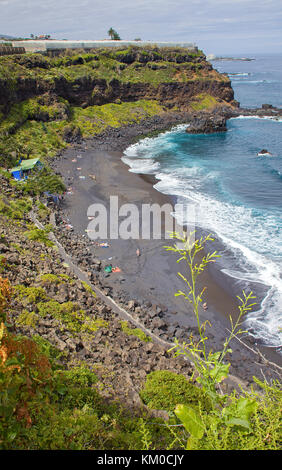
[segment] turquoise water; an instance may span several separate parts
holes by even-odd
[[[160,192],[176,196],[178,202],[194,202],[196,210],[196,226],[215,235],[223,244],[221,270],[243,288],[253,290],[259,297],[263,296],[259,309],[248,316],[245,327],[252,329],[253,334],[265,344],[277,347],[282,345],[282,338],[279,330],[282,326],[282,218],[281,207],[282,185],[282,120],[278,121],[258,118],[237,118],[229,120],[227,132],[210,135],[190,135],[185,133],[186,125],[178,126],[170,132],[166,132],[155,138],[145,139],[129,147],[125,152],[123,159],[133,172],[139,173],[154,174],[158,181],[155,187]],[[219,66],[212,64],[218,70],[230,73],[236,99],[244,106],[255,107],[267,102],[277,106],[282,105],[282,65],[277,66],[277,60],[270,57],[264,61],[260,58],[251,62],[220,62]],[[258,156],[259,151],[264,148],[271,152],[271,156]],[[233,253],[236,263],[232,263],[226,253]],[[176,213],[179,222],[186,222]],[[262,67],[267,62],[267,72]]]

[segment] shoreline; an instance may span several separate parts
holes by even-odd
[[[128,171],[128,166],[121,161],[122,151],[132,143],[136,129],[126,137],[120,130],[113,130],[111,137],[90,139],[65,151],[52,165],[63,175],[67,186],[72,188],[73,194],[67,196],[62,213],[72,226],[75,234],[83,237],[101,263],[100,271],[96,277],[101,284],[117,299],[123,302],[133,304],[133,312],[140,310],[149,313],[142,320],[148,327],[148,316],[154,333],[163,338],[173,340],[176,336],[181,341],[188,340],[187,335],[196,334],[196,324],[189,304],[180,298],[174,297],[174,292],[185,287],[183,282],[177,275],[178,268],[175,255],[164,252],[163,245],[167,245],[168,240],[141,240],[111,240],[109,249],[93,246],[85,231],[88,224],[86,213],[89,205],[98,202],[108,205],[109,195],[118,195],[120,203],[133,202],[137,204],[157,202],[161,205],[172,201],[171,197],[162,194],[153,188],[154,177],[150,175],[139,175]],[[237,305],[226,279],[219,270],[210,269],[202,276],[202,284],[207,286],[207,311],[201,310],[201,321],[209,320],[212,326],[207,332],[210,347],[214,350],[220,350],[227,334],[226,329],[229,325],[227,314],[236,315]],[[270,348],[261,347],[250,335],[243,337],[244,347],[241,342],[233,341],[230,373],[245,380],[251,380],[253,374],[259,378],[262,361],[250,348],[259,350],[268,360],[277,364],[281,363],[281,356]],[[121,268],[121,273],[105,274],[104,267],[108,262]],[[89,178],[88,174],[96,174],[96,183]],[[272,372],[264,370],[264,374],[268,378],[272,376]],[[82,158],[75,162],[71,161],[80,153]],[[137,260],[136,253],[138,247],[142,255]],[[86,179],[79,179],[78,175],[83,175]],[[166,328],[161,324],[166,322]]]

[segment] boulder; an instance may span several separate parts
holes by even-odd
[[[201,133],[207,134],[219,132],[223,132],[227,130],[226,123],[226,117],[219,115],[209,115],[207,116],[201,116],[195,117],[190,123],[188,128],[187,126],[186,132],[190,134],[203,134]]]
[[[261,151],[256,154],[259,156],[272,156],[272,155],[268,150],[264,149],[261,150]]]

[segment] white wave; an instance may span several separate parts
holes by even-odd
[[[180,124],[174,127],[170,130],[163,132],[159,134],[155,137],[148,137],[143,139],[136,143],[131,145],[124,150],[124,155],[130,157],[134,157],[140,154],[143,158],[143,153],[147,155],[147,151],[149,151],[149,156],[146,158],[150,158],[154,149],[155,144],[158,150],[162,145],[166,148],[168,148],[170,144],[166,136],[178,133],[183,133],[190,124],[186,123],[187,124]],[[174,145],[176,144],[171,144]]]
[[[193,183],[181,178],[174,174],[161,173],[157,173],[155,176],[158,181],[153,187],[163,194],[173,195],[175,196],[186,197],[185,194],[189,189],[194,189],[194,181]]]
[[[155,172],[159,169],[160,165],[160,163],[155,161],[151,159],[142,159],[140,158],[135,160],[131,158],[121,157],[122,161],[130,167],[129,171],[134,173],[147,174],[155,174]]]
[[[280,116],[267,116],[253,115],[249,116],[245,115],[241,115],[234,117],[230,118],[230,120],[237,119],[254,119],[265,120],[269,120],[277,122],[282,122],[282,117]]]
[[[241,72],[243,73],[239,72],[235,72],[233,73],[231,72],[227,74],[230,76],[236,76],[234,77],[239,76],[249,76],[252,75],[248,72]]]
[[[282,322],[281,317],[281,311],[279,308],[282,302],[282,296],[281,291],[277,291],[276,286],[272,286],[268,291],[261,304],[261,309],[258,311],[249,313],[245,323],[248,329],[252,328],[255,333],[252,335],[257,338],[262,339],[265,343],[265,345],[270,345],[278,348],[282,348],[282,339],[281,326]]]
[[[158,155],[161,145],[165,149],[169,145],[176,146],[172,139],[171,144],[166,134],[171,134],[170,130],[157,137],[145,139],[127,149],[122,160],[130,167],[130,171],[138,173],[154,173],[158,182],[154,185],[155,189],[164,194],[176,195],[179,203],[194,204],[196,217],[195,226],[216,234],[225,246],[229,248],[240,265],[237,269],[223,269],[224,273],[240,281],[247,283],[259,283],[265,286],[267,293],[258,310],[248,314],[246,322],[246,328],[252,328],[258,338],[262,339],[266,344],[279,347],[282,343],[282,335],[279,329],[282,325],[281,313],[282,297],[282,243],[276,218],[263,213],[258,214],[247,208],[216,200],[204,195],[201,191],[203,183],[203,178],[217,178],[216,170],[207,175],[203,175],[199,167],[185,167],[172,170],[161,168],[159,163],[154,160],[154,155]],[[183,218],[185,211],[175,211],[173,215],[179,225],[187,224],[192,225],[190,220]],[[265,119],[276,120],[271,116],[239,116],[232,119]],[[181,125],[173,132],[182,132],[188,125]],[[282,118],[278,118],[281,123]]]
[[[266,344],[277,346],[282,345],[282,333],[278,331],[282,324],[281,314],[282,296],[282,251],[281,240],[279,236],[273,237],[273,226],[275,222],[270,216],[268,219],[264,217],[254,218],[252,211],[240,206],[235,206],[210,199],[203,195],[196,192],[184,182],[160,173],[158,177],[162,178],[154,187],[165,194],[173,194],[178,196],[178,202],[189,203],[194,202],[196,206],[196,218],[195,225],[216,234],[218,239],[234,253],[236,260],[239,260],[242,270],[233,270],[223,269],[224,273],[238,280],[250,283],[259,283],[265,286],[268,290],[260,309],[248,315],[246,322],[246,328],[252,328],[256,332],[256,336],[263,340]],[[182,211],[173,214],[180,225],[188,222],[182,219]],[[281,257],[275,261],[269,257],[269,252],[275,253],[279,252],[279,241]],[[267,249],[262,248],[267,245]]]
[[[232,82],[233,82],[237,84],[259,84],[264,83],[269,84],[276,83],[276,81],[272,80],[256,80],[240,79],[232,78]]]

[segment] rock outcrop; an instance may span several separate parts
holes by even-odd
[[[81,54],[77,56],[51,58],[36,54],[28,54],[24,56],[13,56],[13,58],[3,57],[1,64],[7,73],[0,74],[0,104],[7,109],[13,104],[47,93],[66,99],[73,106],[84,106],[99,105],[117,101],[136,101],[140,99],[155,99],[169,107],[178,106],[182,109],[186,108],[193,97],[201,93],[208,93],[220,101],[236,105],[230,79],[225,75],[215,71],[202,53],[192,54],[184,49],[141,49],[136,50],[132,49],[97,51],[92,54]]]
[[[226,125],[226,117],[219,114],[210,114],[212,115],[207,115],[195,116],[191,121],[189,125],[186,130],[187,133],[192,134],[199,134],[203,133],[208,134],[218,132],[223,132],[227,130]]]

